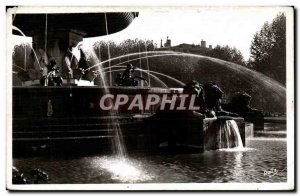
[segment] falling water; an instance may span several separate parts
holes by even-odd
[[[150,51],[148,52],[147,53],[148,55],[155,54],[152,56],[146,56],[148,57],[147,58],[168,56],[174,56],[191,57],[201,59],[206,59],[211,61],[212,62],[216,63],[217,66],[220,66],[239,74],[245,78],[245,79],[249,79],[251,81],[255,84],[259,85],[263,85],[267,89],[273,94],[277,95],[280,99],[285,99],[286,93],[286,88],[276,81],[265,75],[240,65],[226,61],[214,58],[201,55],[186,53],[182,53],[171,51]],[[138,54],[140,53],[130,53],[132,54],[128,54],[112,58],[108,60],[101,62],[104,63],[125,57],[133,56],[140,55]],[[100,65],[96,64],[88,69],[90,69],[94,67],[96,67]],[[146,52],[141,52],[140,54],[145,54],[146,54]],[[145,56],[140,58],[146,58]],[[111,66],[112,67],[115,65]]]
[[[120,126],[118,119],[118,111],[111,109],[109,118],[108,127],[109,132],[113,132],[114,136],[112,139],[113,150],[115,151],[115,155],[108,157],[103,160],[98,161],[97,164],[102,168],[106,170],[112,174],[112,179],[120,180],[122,182],[133,182],[141,180],[145,180],[153,178],[152,176],[145,173],[144,170],[139,167],[139,165],[131,161],[127,156],[126,148],[124,144],[122,132]],[[89,50],[88,52],[91,56],[97,65],[98,63],[99,72],[105,95],[109,93],[109,89],[107,87],[107,79],[104,74],[102,64],[96,54],[94,50]],[[107,103],[111,105],[113,104],[111,99],[108,99],[110,103]],[[112,71],[109,71],[110,75]]]
[[[147,50],[147,43],[145,40],[145,49],[146,55],[145,53],[146,57],[146,59],[148,74],[148,78],[149,86],[151,86],[151,81],[149,76],[149,72],[150,68],[149,70],[149,64]]]
[[[35,51],[31,45],[30,46],[33,52],[39,67],[41,70],[41,65],[40,64],[37,56]],[[18,28],[14,26],[12,26],[12,29],[17,31],[21,33],[22,36],[26,37],[26,35]]]
[[[26,61],[27,57],[26,44],[24,48],[25,49],[24,52],[25,53],[24,56],[24,65],[26,71],[27,63],[27,59]]]
[[[137,53],[132,53],[123,55],[108,59],[104,61],[97,63],[90,67],[85,70],[86,71],[104,64],[115,60],[120,59],[125,57],[136,56],[140,54],[146,54],[146,52],[135,52]],[[148,56],[150,54],[170,54],[170,53],[174,55],[179,54],[180,54],[180,53],[172,51],[149,51],[147,52]],[[130,61],[129,59],[125,62],[129,62]],[[146,57],[149,58],[149,57],[150,56]],[[143,58],[142,56],[141,58]]]
[[[152,51],[147,54],[153,54],[153,56],[141,57],[131,60],[137,60],[143,58],[148,58],[162,56],[160,57],[167,56],[178,56],[198,58],[202,59],[206,59],[216,63],[216,65],[224,67],[237,73],[247,79],[254,79],[253,83],[261,84],[276,94],[278,97],[283,98],[285,97],[285,92],[286,92],[285,88],[277,82],[270,78],[262,74],[242,66],[215,58],[192,54],[174,52],[166,51]],[[239,148],[243,146],[241,141],[240,136],[236,123],[233,121],[225,121],[219,125],[222,126],[220,130],[220,148],[224,148],[237,147]],[[149,71],[150,73],[162,76],[175,81],[181,85],[185,85],[182,82],[166,74],[161,74],[163,73],[153,71]],[[113,60],[131,56],[139,55],[143,52],[133,53],[112,58],[101,63],[105,63]],[[111,74],[111,68],[116,68],[118,67],[125,68],[125,66],[117,66],[122,63],[119,63],[109,67]],[[139,69],[135,69],[144,72],[147,70]],[[98,66],[96,63],[93,67]],[[121,71],[119,70],[113,70],[116,71]],[[106,68],[102,69],[105,70]]]
[[[48,24],[47,20],[48,16],[47,18],[47,14],[46,12],[45,19],[45,34],[44,49],[46,55],[47,53],[47,38]]]
[[[226,61],[215,58],[200,55],[192,54],[182,53],[180,54],[173,54],[176,56],[181,56],[199,58],[210,60],[218,65],[229,69],[230,70],[243,76],[247,79],[251,80],[252,79],[256,79],[252,82],[261,85],[262,85],[271,91],[282,99],[285,99],[286,93],[286,88],[276,81],[265,75],[240,65]]]
[[[237,123],[233,120],[220,120],[222,121],[218,121],[220,126],[219,131],[218,137],[219,141],[219,149],[228,148],[233,148],[242,149],[243,147],[243,143],[240,134],[239,129]]]
[[[114,142],[113,142],[117,155],[122,158],[126,157],[126,151],[123,139],[123,137],[119,122],[117,118],[118,118],[118,111],[116,110],[111,109],[110,111],[111,121],[109,127],[110,125],[115,134],[115,137],[113,138]],[[109,32],[108,27],[107,15],[105,12],[105,21],[106,33],[108,36]],[[112,59],[111,58],[109,44],[109,42],[107,46],[108,52],[108,60]],[[105,94],[109,93],[109,91],[107,87],[105,82],[102,84],[104,84]],[[110,71],[110,86],[112,86],[112,74]],[[93,53],[94,58],[98,58],[93,49]],[[103,82],[104,80],[105,75],[102,73]],[[109,68],[110,66],[110,62],[112,61],[109,61]],[[101,69],[100,71],[101,73],[103,71]],[[112,102],[112,100],[109,101]],[[109,104],[112,105],[112,103]]]
[[[286,89],[280,84],[274,80],[268,77],[263,74],[247,68],[243,66],[233,63],[215,58],[192,54],[172,52],[168,51],[159,51],[155,52],[147,52],[152,54],[156,54],[158,53],[159,55],[148,56],[147,58],[150,58],[168,56],[183,56],[196,58],[207,59],[215,63],[216,63],[216,65],[224,67],[237,73],[243,76],[247,79],[255,79],[253,82],[257,84],[265,86],[268,89],[272,91],[272,93],[277,95],[281,98],[285,98]],[[138,55],[138,53],[131,53],[133,54],[122,55],[125,56],[131,56]],[[114,59],[122,58],[122,56],[120,57],[115,57]],[[122,63],[118,63],[110,67],[121,64]],[[137,57],[136,59],[131,59],[133,60],[131,61],[139,59]],[[147,57],[140,57],[142,58],[146,58]]]
[[[139,66],[141,70],[142,68],[142,61],[140,53],[141,52],[140,49],[140,45],[138,42],[139,56]],[[142,78],[143,77],[142,73],[144,72],[140,72],[140,77]],[[110,71],[111,71],[111,70],[110,69]]]
[[[168,88],[168,87],[161,79],[154,75],[150,73],[149,73],[149,77],[151,77],[158,82],[160,86],[158,87],[161,87]],[[119,69],[115,70],[103,72],[105,74],[111,72],[118,72],[126,70],[127,69]],[[142,70],[138,69],[140,70],[136,70],[139,71],[147,73],[149,72],[146,72],[146,70]],[[119,66],[122,67],[126,67],[124,66]]]
[[[148,56],[135,58],[130,60],[125,61],[127,62],[127,63],[139,60],[140,59],[144,59],[144,58],[148,59],[149,58],[160,57],[164,57],[172,55],[173,57],[174,53],[169,53],[171,54],[166,53],[162,53],[164,54],[154,55]],[[103,70],[105,70],[116,67],[116,66],[124,64],[124,62],[120,62],[120,63],[115,64],[109,67],[103,68]],[[148,73],[150,69],[147,67],[147,73]]]
[[[150,76],[154,76],[155,75],[151,74],[150,73],[153,73],[164,77],[177,83],[181,86],[184,86],[185,84],[179,80],[175,78],[168,75],[164,74],[163,73],[149,70],[149,76],[150,74]],[[136,68],[137,71],[139,71],[143,72],[148,73],[148,70],[147,70]],[[112,68],[118,68],[118,67],[122,68],[126,68],[126,66],[112,66]],[[112,72],[117,71],[121,71],[126,69],[120,69],[111,71]],[[103,73],[106,73],[111,72],[109,71],[105,72]],[[157,78],[156,75],[155,77]]]
[[[126,150],[123,143],[123,138],[118,119],[118,112],[112,109],[108,112],[110,112],[108,127],[109,132],[113,132],[115,134],[113,138],[113,148],[118,157],[126,157]],[[107,85],[108,82],[107,79],[103,73],[102,66],[102,65],[97,56],[94,50],[88,50],[88,52],[87,49],[83,52],[88,56],[89,56],[93,59],[94,63],[98,64],[99,71],[99,75],[103,86],[104,92],[104,94],[108,94],[110,93],[108,88]],[[109,103],[107,104],[113,105],[112,100],[108,99]]]
[[[107,15],[108,14],[104,13],[105,17],[105,23],[106,35],[110,34],[109,33],[107,19]],[[108,60],[111,59],[110,52],[110,43],[107,43],[108,55]],[[110,72],[110,86],[112,86],[112,75]],[[111,61],[107,62],[109,63],[109,68],[110,66]]]
[[[149,70],[150,73],[153,73],[167,78],[176,82],[181,86],[184,86],[185,84],[179,80],[178,80],[175,78],[165,74],[158,72]],[[139,70],[138,68],[137,70]],[[144,69],[143,71],[145,71]]]

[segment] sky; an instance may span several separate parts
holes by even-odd
[[[171,41],[172,46],[178,45],[182,43],[195,44],[200,44],[201,40],[206,41],[206,46],[211,45],[214,47],[217,45],[227,45],[231,47],[235,47],[240,50],[245,60],[248,60],[250,55],[250,47],[254,34],[261,29],[262,25],[266,22],[271,22],[279,12],[284,12],[284,7],[218,7],[202,7],[181,9],[177,8],[169,9],[164,8],[148,9],[143,8],[139,10],[139,16],[133,20],[129,26],[120,32],[109,35],[92,38],[86,38],[82,41],[87,47],[91,47],[96,41],[103,41],[112,40],[119,43],[127,39],[134,39],[138,38],[144,40],[153,40],[160,48],[161,38],[164,44],[168,36]],[[14,42],[13,45],[20,42],[17,37]],[[26,37],[27,41],[31,42],[31,37]]]
[[[209,8],[193,9],[187,9],[183,10],[179,9],[173,10],[143,10],[139,12],[139,16],[124,30],[111,35],[84,39],[85,44],[92,44],[96,41],[104,40],[113,40],[117,42],[130,38],[135,40],[135,38],[152,40],[160,47],[160,41],[162,38],[164,44],[168,35],[171,40],[172,47],[173,46],[183,43],[194,44],[200,44],[202,39],[206,41],[206,46],[211,45],[214,47],[217,45],[228,45],[232,47],[235,47],[241,51],[246,61],[249,58],[251,42],[255,33],[259,30],[266,21],[271,22],[282,9],[278,7],[258,7],[254,8],[244,7],[235,8],[231,7],[207,7]]]

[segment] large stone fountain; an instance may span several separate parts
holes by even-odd
[[[158,105],[153,105],[147,110],[134,110],[128,111],[124,108],[120,108],[117,116],[113,116],[99,108],[99,100],[107,92],[114,94],[127,94],[132,100],[136,94],[140,94],[145,98],[150,94],[155,94],[161,97],[165,94],[169,96],[182,93],[182,88],[177,89],[145,87],[102,87],[94,86],[90,87],[66,85],[58,87],[42,86],[13,86],[13,148],[15,152],[43,152],[56,149],[61,150],[66,148],[84,152],[99,146],[99,141],[103,142],[100,149],[106,150],[105,144],[109,138],[114,137],[114,130],[108,129],[112,117],[117,119],[124,136],[125,146],[129,149],[147,151],[155,151],[165,144],[175,146],[184,146],[201,152],[205,150],[216,149],[220,147],[215,145],[215,140],[210,141],[210,129],[216,130],[214,123],[219,120],[216,118],[196,119],[169,117],[163,119],[150,117],[157,111]],[[113,12],[109,13],[80,13],[58,14],[16,14],[12,24],[22,31],[25,35],[33,37],[33,48],[37,50],[43,48],[54,58],[58,65],[62,67],[62,60],[67,49],[81,42],[84,38],[105,35],[120,31],[127,27],[139,14],[135,12],[118,13]],[[239,128],[243,144],[245,146],[246,129],[243,118],[234,118]],[[20,32],[14,31],[17,35]],[[180,125],[176,126],[179,121]]]

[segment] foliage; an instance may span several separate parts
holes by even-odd
[[[231,62],[236,63],[241,65],[245,65],[246,64],[242,54],[239,50],[234,47],[229,47],[228,45],[224,46],[217,45],[216,47],[210,50],[207,50],[205,53],[206,56],[208,56],[220,59]]]
[[[111,60],[103,66],[106,67],[110,64],[111,67],[111,65],[120,64],[121,66],[125,66],[128,62],[133,64],[134,66],[139,68],[146,69],[145,65],[149,62],[147,62],[147,58],[141,58],[143,59],[133,61],[133,60],[138,58],[139,57],[144,57],[146,56],[146,52],[155,50],[156,46],[153,42],[149,40],[132,39],[128,39],[118,44],[112,41],[104,42],[105,41],[96,42],[94,45],[94,51],[100,61],[102,62],[115,57],[119,57],[125,55],[133,53],[137,53],[137,55],[129,56],[124,56],[123,58],[119,58],[115,60]],[[111,76],[112,78],[116,78],[118,73],[114,72],[113,72]],[[95,81],[96,84],[100,84],[98,76]],[[140,76],[143,77],[143,73],[140,73]]]
[[[31,52],[31,48],[29,44],[27,43],[22,43],[24,44],[16,45],[15,46],[13,51],[12,60],[14,67],[13,69],[16,70],[25,70],[30,64],[31,58],[30,56]]]
[[[260,31],[255,34],[250,47],[251,57],[249,61],[249,65],[254,69],[265,74],[266,75],[276,80],[285,85],[286,81],[286,75],[285,77],[286,71],[286,17],[283,13],[279,13],[273,20],[270,24],[267,22],[263,25]]]
[[[198,81],[203,84],[209,81],[215,81],[225,93],[223,102],[229,102],[231,98],[236,92],[244,91],[252,96],[251,106],[265,111],[276,112],[285,112],[285,105],[271,104],[269,103],[277,103],[275,94],[274,97],[268,90],[263,88],[262,85],[258,84],[255,78],[252,79],[246,78],[241,74],[223,66],[206,57],[202,57],[198,58],[185,56],[170,56],[150,57],[139,60],[138,57],[145,57],[144,53],[134,55],[111,61],[111,66],[122,63],[123,67],[129,61],[135,66],[147,70],[147,62],[151,71],[155,71],[167,75],[184,83],[190,82],[192,80]],[[94,51],[100,58],[102,62],[108,59],[108,46],[110,53],[110,58],[112,58],[130,53],[145,52],[145,41],[137,40],[126,40],[119,44],[112,42],[97,42],[94,46]],[[238,64],[245,65],[245,62],[239,50],[225,46],[217,46],[217,47],[206,52],[206,56],[210,56],[233,62]],[[176,81],[159,74],[154,74],[169,87],[177,88],[182,86]],[[152,87],[162,87],[161,82],[153,77],[150,77]],[[146,51],[157,50],[154,45],[150,41]],[[147,76],[144,72],[142,76],[148,80]],[[114,71],[112,78],[116,78],[116,74]],[[137,71],[133,75],[141,74]],[[108,63],[102,66],[107,67]]]
[[[152,51],[156,49],[155,45],[152,41],[148,40],[142,40],[138,39],[132,40],[133,39],[128,39],[126,40],[125,40],[119,44],[116,43],[112,41],[104,42],[105,41],[96,42],[94,45],[94,50],[98,57],[102,61],[106,60],[110,57],[111,58],[124,55],[127,54],[141,52]],[[131,57],[127,57],[128,60]]]

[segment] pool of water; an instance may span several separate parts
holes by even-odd
[[[203,153],[195,154],[165,155],[145,155],[139,154],[129,155],[130,158],[122,159],[116,157],[100,155],[69,157],[54,157],[14,158],[12,163],[27,176],[30,176],[28,172],[33,168],[39,168],[47,173],[50,179],[49,183],[54,184],[71,183],[88,183],[92,184],[97,183],[183,183],[194,182],[198,183],[211,182],[287,182],[287,172],[286,167],[287,163],[286,142],[286,138],[253,138],[247,140],[247,148],[243,150],[230,150],[208,151]],[[266,174],[269,171],[273,171],[273,173]]]

